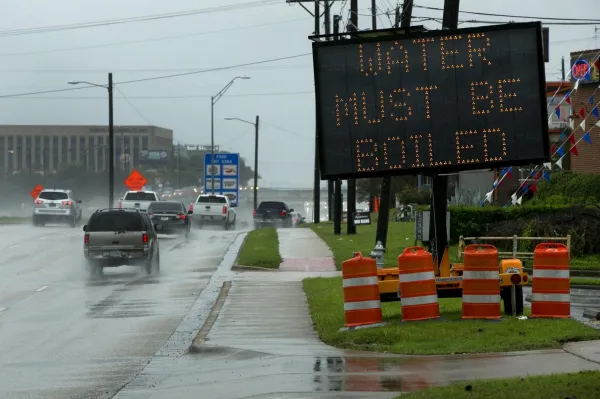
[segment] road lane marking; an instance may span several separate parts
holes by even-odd
[[[13,249],[14,248],[19,247],[20,244],[16,244],[11,246],[10,245],[9,249]]]
[[[47,286],[43,286],[39,288],[35,291],[37,292],[39,292],[43,291],[49,287]]]
[[[6,307],[1,307],[0,309],[0,313],[1,312],[7,309]]]

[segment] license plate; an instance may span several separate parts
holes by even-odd
[[[122,257],[122,252],[120,251],[110,251],[108,252],[104,252],[104,256],[107,257]]]
[[[55,203],[51,203],[50,202],[49,207],[56,207],[56,204]]]
[[[169,220],[169,217],[161,217],[161,220],[165,221]]]

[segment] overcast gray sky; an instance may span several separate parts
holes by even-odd
[[[306,38],[315,30],[312,17],[298,5],[289,5],[283,0],[119,0],[2,0],[0,18],[0,95],[68,88],[68,80],[85,80],[105,84],[108,72],[113,72],[116,82],[229,66],[311,53],[310,41]],[[115,124],[151,124],[173,129],[175,140],[190,144],[210,144],[210,96],[215,94],[235,76],[248,75],[250,80],[237,81],[215,107],[215,141],[224,149],[238,153],[253,163],[253,126],[222,119],[228,116],[251,120],[259,113],[262,122],[260,143],[259,172],[271,186],[311,186],[314,148],[314,105],[312,59],[310,54],[276,62],[202,73],[166,79],[119,85],[119,90],[129,99],[129,103],[115,90]],[[100,89],[87,89],[69,92],[0,99],[0,124],[105,124],[107,120],[106,93]],[[507,0],[501,1],[461,0],[461,10],[516,15],[569,18],[600,18],[600,2],[589,2],[582,8],[558,0]],[[596,39],[594,26],[552,26],[550,30],[550,62],[546,64],[547,80],[560,80],[560,59],[572,51],[599,48],[600,39]],[[206,11],[188,16],[31,34],[7,34],[12,30],[127,18],[200,9]],[[443,7],[443,0],[415,0],[414,17],[442,18],[442,11],[422,9],[418,6]],[[378,0],[379,27],[390,27],[396,0]],[[370,29],[370,0],[359,0],[359,29]],[[495,21],[523,20],[510,18],[461,14],[461,20]],[[349,1],[336,1],[332,13],[341,13],[345,25],[349,15]],[[437,30],[441,25],[434,21],[424,21],[424,26]],[[464,27],[482,24],[460,24]]]

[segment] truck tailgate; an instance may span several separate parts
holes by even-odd
[[[199,215],[206,216],[222,216],[226,214],[222,212],[225,204],[205,203],[199,202],[194,204],[194,210],[193,208],[194,213]]]
[[[121,201],[121,208],[130,209],[134,209],[147,210],[151,202],[152,201]]]
[[[89,250],[92,251],[101,249],[103,251],[119,250],[124,251],[135,250],[139,250],[143,249],[143,232],[134,232],[89,232]]]

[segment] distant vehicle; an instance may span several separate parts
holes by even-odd
[[[183,195],[184,191],[183,189],[177,189],[173,192],[173,196],[177,196],[181,197]]]
[[[164,189],[161,194],[161,198],[166,199],[168,199],[172,197],[173,195],[173,190],[169,188],[168,189]]]
[[[254,221],[254,228],[258,229],[265,226],[284,227],[293,227],[292,213],[295,211],[293,208],[289,208],[286,203],[277,201],[262,201],[253,213]]]
[[[160,200],[157,193],[152,191],[127,191],[122,200],[120,200],[118,204],[118,208],[127,209],[133,208],[142,210],[146,211],[151,202],[159,201]]]
[[[235,205],[231,204],[227,196],[215,194],[202,194],[197,197],[196,202],[191,204],[189,209],[193,212],[195,223],[199,226],[206,224],[219,224],[223,225],[224,229],[235,228],[236,220],[236,213],[234,209]]]
[[[162,225],[158,224],[154,225],[146,213],[135,209],[101,209],[93,213],[84,227],[84,245],[83,250],[86,261],[86,269],[92,275],[101,274],[104,267],[115,267],[125,265],[140,265],[147,274],[158,274],[160,267],[160,260],[159,243],[156,231],[162,231]]]
[[[305,223],[305,217],[303,216],[298,212],[290,212],[292,219],[292,225],[295,227],[301,224]]]
[[[42,226],[46,223],[56,221],[67,223],[72,227],[75,227],[77,221],[81,219],[82,215],[82,209],[80,205],[82,201],[76,198],[71,190],[51,189],[53,190],[42,190],[34,201],[33,212],[32,219],[34,226]]]
[[[194,212],[186,210],[185,206],[182,202],[176,201],[160,201],[158,202],[152,202],[147,209],[147,214],[151,219],[153,223],[161,224],[164,232],[174,232],[183,233],[187,239],[189,234],[192,222],[190,216]]]

